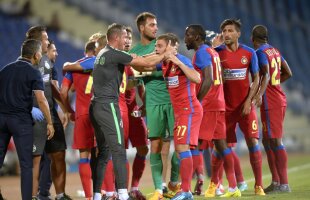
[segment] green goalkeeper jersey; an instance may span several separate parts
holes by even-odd
[[[170,98],[170,96],[167,89],[166,83],[164,80],[163,76],[162,71],[155,71],[151,73],[153,74],[152,75],[143,77],[143,79],[145,86],[145,93],[146,91],[145,98],[145,102],[147,106],[166,104],[171,103]],[[152,42],[147,45],[142,45],[140,42],[133,47],[130,51],[130,53],[132,53],[136,54],[140,56],[148,54],[154,52],[156,39],[152,41]]]

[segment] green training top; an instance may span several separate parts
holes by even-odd
[[[146,101],[146,105],[149,106],[165,104],[171,103],[170,98],[170,96],[167,89],[166,83],[164,80],[163,76],[162,71],[155,71],[149,76],[143,77],[144,85],[145,83]],[[152,41],[152,42],[147,45],[142,45],[140,42],[133,47],[130,51],[130,53],[132,53],[136,54],[140,56],[148,54],[154,52],[156,39]]]

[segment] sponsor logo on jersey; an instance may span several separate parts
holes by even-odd
[[[168,87],[169,88],[174,88],[179,86],[179,81],[178,76],[174,76],[172,77],[167,77],[166,79]]]
[[[240,69],[224,69],[224,76],[225,80],[244,80],[246,76],[247,68],[242,68]]]
[[[244,56],[242,56],[241,61],[242,64],[247,64],[248,63],[248,59]]]

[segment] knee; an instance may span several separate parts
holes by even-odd
[[[141,156],[146,156],[147,155],[149,150],[147,146],[139,146],[141,147],[137,147],[137,154]]]

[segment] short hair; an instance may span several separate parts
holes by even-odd
[[[140,31],[140,25],[145,25],[147,18],[156,19],[156,16],[153,14],[149,12],[143,12],[139,14],[136,18],[136,23],[139,33]]]
[[[268,40],[268,31],[267,27],[266,27],[262,25],[257,25],[253,27],[252,32],[252,39],[254,39],[258,41],[259,42],[267,42]]]
[[[108,42],[111,38],[112,39],[113,36],[116,35],[120,36],[121,35],[123,30],[126,30],[126,27],[120,24],[114,23],[108,26],[107,35],[106,33]]]
[[[21,48],[21,55],[22,57],[31,59],[35,54],[36,53],[41,49],[41,41],[34,39],[28,39],[24,41]]]
[[[132,28],[129,26],[126,27],[126,32],[129,33],[131,33],[132,35],[133,31]]]
[[[106,35],[103,35],[97,39],[96,44],[97,42],[99,46],[106,46],[107,42],[107,40]]]
[[[88,41],[85,45],[85,53],[90,52],[95,52],[95,47],[96,49],[95,44],[97,42],[93,41]]]
[[[32,39],[41,40],[42,38],[42,32],[46,32],[46,27],[44,26],[38,25],[40,26],[34,26],[29,29],[26,33],[26,39]]]
[[[205,41],[206,37],[206,33],[205,30],[202,25],[198,24],[192,24],[187,27],[191,29],[195,32],[195,35],[196,33],[199,37],[200,35],[201,40],[204,41]]]
[[[179,39],[178,38],[175,34],[171,33],[165,33],[167,34],[163,34],[158,37],[157,40],[164,40],[168,43],[170,39],[171,43],[171,46],[175,46],[177,42],[178,43],[179,43]]]
[[[90,36],[88,41],[95,41],[99,39],[100,37],[104,36],[104,34],[100,32],[96,32],[98,33],[95,33]]]
[[[55,45],[54,41],[50,39],[48,39],[49,43],[47,47],[48,49],[52,46],[50,45]]]
[[[237,31],[240,32],[242,24],[240,19],[226,19],[221,23],[220,27],[221,31],[223,30],[225,26],[230,25],[234,25]]]

